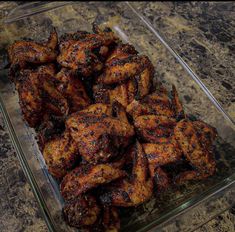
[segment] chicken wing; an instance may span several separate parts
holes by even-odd
[[[57,59],[57,61],[61,66],[75,70],[82,75],[86,77],[91,75],[99,71],[103,68],[103,65],[101,57],[104,55],[106,55],[110,45],[117,43],[117,39],[112,31],[107,31],[109,32],[103,31],[104,32],[98,31],[100,32],[96,34],[88,33],[78,33],[79,36],[69,36],[63,39],[60,43],[60,53]]]
[[[197,130],[198,129],[194,128],[195,122],[194,123],[187,120],[182,120],[175,126],[174,133],[176,138],[186,158],[194,168],[195,170],[183,172],[176,178],[176,182],[181,183],[187,180],[196,179],[203,179],[213,174],[215,171],[216,164],[212,154],[208,148],[201,144],[201,142],[197,134]]]
[[[91,189],[103,184],[105,184],[117,179],[124,177],[126,175],[125,171],[123,171],[119,169],[114,167],[110,164],[106,163],[107,164],[99,164],[94,166],[89,164],[81,165],[77,167],[69,173],[64,177],[61,183],[60,190],[61,188],[61,193],[64,199],[67,200],[75,199],[75,198]]]
[[[151,86],[154,73],[154,69],[152,64],[149,59],[145,56],[139,56],[133,46],[126,44],[120,44],[115,48],[106,61],[105,66],[104,72],[98,77],[96,83],[98,84],[93,87],[94,97],[96,102],[107,103],[112,104],[113,101],[118,101],[125,107],[129,104],[135,99],[140,99],[148,94]]]
[[[129,114],[134,118],[138,117],[138,116],[151,114],[156,115],[160,115],[172,118],[175,116],[175,113],[170,100],[166,93],[153,93],[151,94],[146,96],[146,97],[139,101],[134,100],[128,105],[126,109]]]
[[[81,80],[77,77],[76,77],[74,72],[70,70],[64,68],[54,77],[60,82],[56,84],[58,89],[64,97],[65,96],[69,104],[70,113],[72,113],[80,110],[83,109],[90,104],[90,100],[87,94],[83,84]]]
[[[140,138],[146,142],[153,143],[157,143],[164,138],[166,138],[170,137],[173,133],[174,126],[176,125],[176,120],[173,118],[169,118],[165,116],[151,115],[141,115],[143,116],[138,116],[134,121],[135,128],[137,129],[137,132]]]
[[[47,42],[45,43],[40,43],[32,41],[17,41],[11,45],[8,49],[9,59],[11,64],[12,72],[13,73],[15,69],[15,68],[19,67],[20,68],[24,68],[28,64],[40,64],[49,63],[55,60],[56,60],[57,54],[56,49],[55,51],[58,41],[57,34],[55,29],[53,29]]]
[[[66,122],[66,128],[68,128],[73,139],[77,142],[80,154],[84,157],[86,161],[94,163],[101,162],[106,162],[112,157],[117,155],[118,151],[122,145],[122,141],[126,139],[127,140],[134,135],[134,129],[129,123],[122,121],[117,118],[113,117],[103,114],[104,115],[85,114],[81,111],[74,114],[69,117]]]
[[[134,151],[135,151],[134,155],[132,175],[131,178],[126,178],[119,181],[115,182],[109,187],[107,187],[106,193],[102,194],[100,198],[103,204],[109,204],[115,206],[120,206],[125,207],[136,206],[150,199],[152,195],[153,189],[153,183],[152,178],[148,178],[148,165],[146,157],[142,147],[137,141],[134,147]]]
[[[20,104],[24,118],[28,122],[29,126],[34,127],[38,126],[41,122],[44,114],[49,112],[56,115],[66,115],[69,109],[67,101],[62,95],[55,87],[51,80],[53,80],[53,76],[55,70],[53,65],[43,65],[34,70],[27,69],[20,71],[19,75],[15,80],[16,84],[16,88],[18,91]]]
[[[65,176],[68,171],[75,165],[79,157],[79,153],[76,144],[71,138],[68,132],[64,132],[62,135],[56,138],[51,140],[45,144],[45,146],[43,150],[43,156],[47,165],[48,169],[50,173],[51,174],[58,179],[60,179],[64,176]]]
[[[73,201],[67,202],[66,202],[64,207],[63,208],[63,215],[67,223],[71,226],[79,228],[86,227],[84,228],[94,225],[97,221],[100,215],[100,209],[96,201],[95,197],[91,196],[93,195],[83,195],[79,196],[75,199]]]

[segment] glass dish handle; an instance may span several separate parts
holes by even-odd
[[[24,4],[17,6],[13,9],[10,12],[6,17],[4,21],[6,24],[14,22],[29,16],[46,11],[60,7],[66,5],[74,3],[70,1],[64,2],[56,2],[38,1],[36,2],[24,3]]]

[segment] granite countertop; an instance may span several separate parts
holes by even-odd
[[[165,36],[175,49],[187,62],[192,68],[203,80],[205,84],[223,106],[233,119],[235,119],[235,96],[234,87],[235,76],[234,72],[235,64],[234,54],[235,44],[235,40],[234,36],[235,30],[235,4],[232,2],[226,2],[222,3],[216,2],[181,2],[177,3],[167,2],[142,2],[136,5],[161,33]],[[43,232],[48,230],[33,194],[23,172],[5,127],[1,112],[0,115],[0,214],[0,232],[17,231],[32,231]],[[219,232],[235,231],[235,208],[229,209],[197,230],[197,232],[202,231],[221,231]],[[2,2],[0,5],[0,21],[8,13],[10,9],[22,2]],[[164,231],[176,231],[169,228]],[[187,96],[184,96],[186,101],[190,101]],[[0,23],[0,33],[2,28]]]

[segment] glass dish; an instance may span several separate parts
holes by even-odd
[[[60,6],[49,3],[30,3],[26,5],[27,11],[32,6],[32,14],[24,14],[24,6],[20,7],[20,12],[16,10],[7,18],[2,32],[6,38],[5,47],[13,41],[27,37],[38,40],[46,39],[52,26],[56,27],[59,34],[80,30],[90,30],[93,22],[111,27],[116,34],[125,42],[133,44],[139,52],[148,55],[156,70],[155,78],[162,81],[169,89],[173,83],[178,91],[186,112],[194,117],[203,120],[216,128],[219,136],[215,144],[215,154],[217,162],[217,170],[215,175],[205,180],[192,182],[157,196],[148,202],[136,208],[121,210],[121,217],[122,231],[153,231],[160,228],[170,221],[175,220],[181,225],[180,231],[186,231],[194,229],[230,207],[234,202],[233,198],[235,183],[235,140],[235,126],[231,120],[204,85],[181,58],[174,54],[170,48],[145,19],[128,3],[122,2],[71,2]],[[76,230],[66,225],[61,215],[61,210],[63,206],[63,200],[59,192],[58,184],[49,174],[41,153],[38,148],[34,131],[27,126],[23,120],[18,102],[18,96],[7,76],[7,70],[1,70],[0,75],[1,108],[12,140],[23,168],[45,217],[48,227],[50,231],[74,231]],[[198,222],[186,224],[186,216],[191,215],[197,210],[204,210],[208,213]],[[1,48],[1,58],[6,55]]]

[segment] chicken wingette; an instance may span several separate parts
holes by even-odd
[[[119,169],[115,167],[111,164],[105,163],[107,164],[101,164],[95,165],[87,164],[81,165],[77,167],[66,175],[63,179],[60,186],[61,192],[62,195],[65,200],[70,200],[75,199],[80,195],[100,185],[108,183],[112,181],[123,177],[126,175],[125,171]]]
[[[42,64],[49,63],[56,60],[57,55],[56,48],[56,47],[58,43],[58,39],[57,34],[55,29],[53,29],[47,42],[41,42],[27,41],[23,40],[21,41],[17,41],[10,46],[9,46],[8,50],[9,60],[11,64],[10,71],[10,75],[14,76],[14,72],[18,69],[20,69],[24,68],[28,65],[33,64]]]
[[[22,70],[19,74],[16,79],[16,88],[18,91],[20,104],[24,118],[28,122],[29,126],[34,127],[38,126],[41,122],[44,114],[49,112],[56,115],[67,115],[69,108],[67,100],[63,96],[56,88],[51,80],[53,80],[54,70],[54,65],[43,65],[34,70],[28,69]]]
[[[125,140],[127,140],[134,135],[134,130],[132,126],[126,121],[122,121],[118,118],[109,116],[105,114],[99,115],[90,113],[86,113],[86,110],[72,114],[66,121],[66,127],[70,132],[72,138],[77,144],[81,155],[86,161],[94,163],[101,162],[106,162],[118,154],[118,148],[125,146]]]
[[[61,93],[67,99],[69,106],[69,112],[72,113],[80,110],[85,108],[86,107],[90,104],[90,100],[88,96],[84,86],[82,82],[75,74],[72,70],[69,70],[64,68],[58,73],[57,73],[55,77],[58,82],[59,83],[56,83],[57,88]]]
[[[128,44],[120,44],[115,48],[106,61],[104,71],[97,79],[96,84],[93,88],[94,96],[96,102],[107,103],[111,103],[111,105],[113,101],[118,101],[125,107],[129,104],[135,99],[141,99],[149,93],[152,83],[154,73],[154,69],[152,64],[146,56],[142,56],[138,55],[134,47]]]
[[[120,206],[125,207],[136,206],[150,199],[152,195],[153,191],[153,183],[152,178],[149,177],[148,172],[148,164],[146,156],[140,143],[137,141],[133,148],[133,167],[132,174],[130,178],[125,178],[119,181],[114,182],[108,186],[104,194],[100,198],[102,203],[115,206]]]
[[[96,33],[87,33],[79,32],[72,35],[64,36],[61,40],[59,45],[60,53],[57,58],[57,62],[63,67],[75,70],[78,73],[83,76],[87,77],[102,70],[103,66],[102,58],[106,56],[109,50],[109,47],[117,42],[117,39],[114,34],[111,30],[106,30],[102,31],[97,29]]]
[[[71,138],[70,134],[66,131],[62,134],[62,135],[55,138],[46,143],[43,150],[43,156],[47,165],[48,169],[50,173],[51,174],[58,179],[60,179],[67,174],[67,172],[73,168],[77,161],[79,157],[79,153],[78,150],[77,145]]]
[[[174,130],[174,134],[182,150],[184,155],[194,169],[195,170],[190,170],[179,174],[176,178],[176,182],[181,183],[188,180],[197,179],[203,179],[214,174],[216,166],[216,163],[212,151],[212,143],[215,138],[216,134],[215,129],[203,123],[204,125],[200,122],[191,122],[188,120],[181,120],[176,126]],[[200,138],[201,137],[207,138],[205,133],[209,133],[210,137],[206,139],[207,142],[203,144],[203,138],[201,141]],[[201,125],[199,128],[199,124]]]

